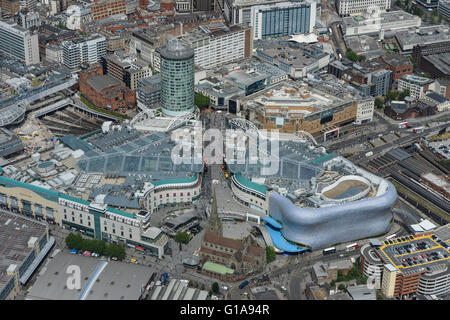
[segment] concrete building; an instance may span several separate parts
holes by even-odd
[[[439,0],[417,0],[418,3],[423,6],[427,9],[429,9],[438,7],[438,4]]]
[[[357,114],[356,116],[355,123],[358,124],[362,124],[367,123],[372,121],[374,112],[374,105],[375,99],[371,97],[366,97],[358,100]]]
[[[155,270],[147,266],[114,261],[104,261],[97,258],[71,254],[64,252],[59,252],[50,261],[47,266],[39,276],[30,289],[26,297],[27,300],[66,300],[138,300],[142,294],[142,288],[146,286],[152,274]],[[63,271],[74,265],[79,266],[81,275],[80,284],[80,290],[68,288],[66,284],[68,274]]]
[[[180,37],[180,41],[185,43],[195,50],[195,65],[205,69],[211,69],[224,64],[250,57],[252,55],[253,43],[253,39],[250,27],[239,25],[228,27],[223,23],[217,24],[201,26],[197,29],[188,32]]]
[[[253,6],[251,9],[251,17],[250,24],[253,29],[253,35],[254,39],[278,38],[290,35],[305,33],[312,33],[315,25],[316,13],[316,2],[314,1],[305,0],[300,2],[283,2],[271,5],[265,5]]]
[[[293,79],[305,78],[308,73],[320,70],[327,67],[330,61],[330,55],[323,51],[322,47],[317,44],[298,44],[273,41],[264,44],[256,49],[256,56],[263,61],[276,66],[287,73]]]
[[[139,109],[150,108],[155,108],[160,105],[161,85],[161,74],[159,73],[150,77],[144,78],[138,81],[138,89],[136,92],[137,105]]]
[[[251,13],[252,7],[261,5],[261,1],[257,0],[224,0],[223,4],[223,8],[225,17],[230,24],[243,24],[250,25],[251,21]],[[264,1],[264,5],[268,5],[272,4],[274,5],[281,2],[285,2],[286,1],[274,0],[268,0]]]
[[[194,102],[194,67],[194,50],[187,45],[177,40],[173,40],[163,47],[159,49],[161,60],[161,75],[162,79],[161,86],[161,103],[163,114],[170,116],[175,116],[188,114],[193,112],[195,107]]]
[[[444,42],[450,40],[450,27],[446,25],[433,25],[431,26],[423,27],[416,29],[412,29],[401,31],[395,32],[395,37],[401,49],[402,53],[411,53],[414,47],[418,45],[422,45],[421,46]]]
[[[43,261],[56,240],[48,234],[48,224],[27,218],[23,216],[11,213],[0,212],[0,224],[3,230],[0,234],[2,253],[0,260],[0,300],[14,300],[18,295],[23,285],[26,285],[34,272],[42,261]]]
[[[431,232],[427,232],[413,236],[399,237],[394,237],[370,248],[367,244],[361,249],[362,267],[365,275],[373,274],[376,279],[381,278],[381,290],[384,295],[389,298],[401,299],[413,296],[417,294],[443,296],[448,295],[450,286],[450,277],[448,249],[448,244],[446,243],[450,237],[449,226],[445,225]]]
[[[405,75],[398,80],[398,90],[409,90],[410,96],[416,100],[420,98],[427,92],[434,81],[433,79],[425,78],[412,75]]]
[[[54,62],[62,64],[63,62],[63,50],[61,45],[51,44],[47,44],[45,50],[45,59],[48,61]]]
[[[4,128],[0,128],[0,156],[3,157],[7,157],[16,154],[18,154],[23,151],[23,145],[21,140],[11,131]]]
[[[20,11],[20,7],[19,0],[0,0],[1,15],[5,18],[11,18]]]
[[[17,24],[26,29],[29,29],[33,27],[38,27],[41,25],[41,21],[39,13],[35,12],[20,11],[18,17]]]
[[[0,207],[23,214],[28,217],[42,219],[73,231],[77,230],[88,236],[111,242],[136,246],[141,250],[161,258],[164,253],[167,243],[167,236],[162,233],[160,229],[149,225],[150,214],[146,211],[141,214],[127,212],[110,207],[105,204],[92,202],[34,185],[21,182],[1,176],[0,181]]]
[[[136,91],[138,87],[138,80],[148,77],[152,75],[151,70],[146,62],[125,55],[121,55],[118,53],[112,54],[102,57],[103,73],[110,75],[121,81],[125,83],[127,87],[134,91]]]
[[[338,0],[336,3],[336,9],[338,13],[341,17],[344,16],[359,14],[366,12],[377,12],[376,10],[383,12],[390,10],[391,6],[391,0],[378,0],[374,1],[366,0]]]
[[[11,55],[25,63],[27,65],[36,64],[40,62],[39,51],[38,36],[36,33],[32,33],[28,30],[23,28],[15,23],[6,21],[0,21],[0,51],[4,52]]]
[[[260,95],[252,97],[252,109],[255,109],[257,122],[266,130],[272,130],[277,129],[281,132],[291,133],[295,133],[302,130],[308,132],[314,136],[322,134],[327,127],[337,128],[333,130],[334,133],[340,125],[353,122],[357,114],[357,102],[350,99],[343,99],[336,97],[317,89],[306,86],[300,87],[291,86],[283,82],[264,92]]]
[[[438,3],[438,9],[437,7],[438,14],[441,14],[442,16],[447,18],[450,19],[450,1],[448,0],[439,0]]]
[[[380,39],[384,35],[411,28],[419,28],[421,25],[421,18],[403,11],[392,11],[381,13],[375,16],[368,12],[365,12],[360,15],[357,15],[343,18],[342,29],[345,36],[355,36],[364,34],[371,35],[380,35]]]
[[[85,38],[79,38],[68,41],[62,41],[63,57],[63,63],[67,68],[72,69],[76,69],[80,67],[82,63],[94,64],[100,62],[102,57],[106,55],[106,41],[105,37],[95,34]]]

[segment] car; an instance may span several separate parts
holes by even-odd
[[[87,251],[86,251],[82,254],[85,256],[91,256],[91,252]]]
[[[69,252],[72,254],[76,254],[79,252],[75,249],[73,249]]]
[[[93,257],[98,257],[101,256],[97,253],[94,252],[90,255]]]
[[[119,259],[116,257],[111,257],[111,260],[116,261]]]
[[[137,263],[137,260],[135,258],[131,258],[130,261],[132,263]]]

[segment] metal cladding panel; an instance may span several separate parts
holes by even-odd
[[[275,192],[270,193],[269,206],[269,212],[272,217],[282,223],[283,227],[281,230],[284,237],[288,240],[302,244],[308,245],[313,249],[318,249],[327,247],[337,243],[342,243],[378,235],[388,232],[391,226],[390,223],[392,216],[391,209],[397,198],[397,193],[395,188],[390,182],[385,180],[388,185],[385,193],[378,197],[356,201],[339,205],[319,208],[303,208],[295,206],[291,201]]]

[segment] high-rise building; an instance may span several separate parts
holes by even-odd
[[[439,0],[438,4],[438,8],[437,9],[439,15],[440,13],[443,17],[450,18],[450,0]]]
[[[315,25],[316,11],[316,1],[305,0],[300,2],[285,2],[269,5],[254,6],[251,10],[251,21],[250,23],[253,28],[254,35],[254,39],[276,38],[301,33],[311,33]]]
[[[13,56],[23,61],[26,65],[35,64],[40,62],[39,53],[38,35],[34,34],[18,25],[16,23],[0,21],[0,50]]]
[[[99,62],[101,58],[106,55],[106,40],[104,36],[94,35],[90,38],[80,38],[69,41],[65,41],[62,43],[63,55],[63,64],[67,67],[71,69],[77,68],[83,63],[87,63],[91,64]]]
[[[41,25],[41,21],[39,13],[35,12],[19,12],[19,14],[17,24],[26,29],[29,29],[33,27],[38,27]]]
[[[375,14],[391,9],[391,0],[336,0],[336,9],[340,16],[346,16],[368,12],[372,12]]]
[[[168,116],[176,116],[188,114],[194,111],[194,77],[195,73],[194,54],[194,50],[186,44],[181,43],[177,40],[170,40],[167,45],[159,49],[160,57],[160,65],[162,81],[161,82],[161,104],[163,113]]]
[[[222,64],[250,57],[252,54],[252,46],[253,44],[252,31],[250,27],[239,25],[228,27],[224,24],[220,23],[205,26],[201,26],[197,29],[190,31],[179,39],[186,43],[194,49],[195,53],[195,65],[208,69],[216,67]]]
[[[19,0],[0,0],[1,15],[0,17],[6,18],[7,17],[11,18],[13,16],[17,13],[19,12],[20,8]]]

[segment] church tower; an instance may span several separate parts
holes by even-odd
[[[205,231],[220,235],[222,235],[222,222],[218,215],[217,208],[217,203],[215,190],[214,189],[213,202],[211,206],[211,212],[209,220],[205,227]]]

